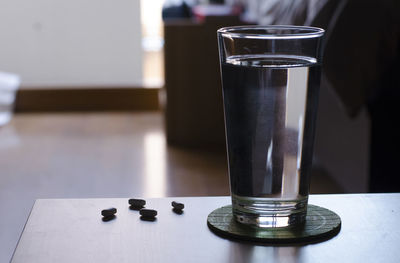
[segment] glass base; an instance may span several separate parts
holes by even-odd
[[[307,210],[307,204],[308,198],[304,197],[293,200],[284,200],[277,198],[256,198],[248,197],[232,196],[232,209],[233,215],[237,222],[254,227],[268,228],[287,227],[304,223],[305,221]]]

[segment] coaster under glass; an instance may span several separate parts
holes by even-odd
[[[321,207],[309,204],[308,207],[305,223],[288,227],[266,228],[253,227],[242,224],[235,220],[232,213],[232,206],[230,205],[219,208],[210,213],[207,219],[208,227],[216,234],[226,238],[245,241],[251,241],[267,243],[312,243],[324,241],[329,239],[336,235],[340,232],[341,224],[341,220],[339,216],[331,210]]]

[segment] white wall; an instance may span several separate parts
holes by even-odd
[[[136,85],[141,83],[142,77],[142,60],[140,10],[140,0],[0,0],[0,71],[6,71],[21,74],[22,86],[58,86],[103,85]]]

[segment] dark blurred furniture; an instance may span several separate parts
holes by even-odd
[[[178,146],[221,150],[225,149],[224,121],[223,112],[222,93],[218,55],[218,49],[216,31],[222,27],[236,25],[241,23],[237,17],[207,17],[203,23],[196,22],[188,19],[167,21],[164,25],[165,44],[164,48],[165,58],[165,84],[167,99],[165,115],[167,140],[169,144]]]
[[[300,0],[298,1],[272,1],[273,6],[265,14],[267,24],[292,24],[318,26],[326,29],[326,45],[324,58],[323,83],[331,85],[321,85],[321,94],[326,94],[320,98],[320,116],[317,131],[326,132],[316,138],[316,156],[322,166],[350,192],[389,192],[400,191],[400,177],[397,176],[400,144],[397,120],[400,112],[397,105],[400,100],[398,79],[400,51],[400,1],[392,0],[380,2],[355,0]],[[218,27],[238,24],[239,21],[230,22],[206,20],[205,24],[197,24],[189,21],[183,22],[170,22],[165,25],[165,53],[167,102],[166,113],[166,127],[168,143],[175,145],[201,147],[224,145],[223,117],[216,36],[215,32]],[[363,108],[367,108],[369,115],[358,120],[356,125],[351,124],[350,118],[355,116]],[[331,95],[340,98],[335,101],[329,98],[332,104],[326,105],[327,99]],[[328,94],[327,87],[332,87],[336,94]],[[368,156],[365,144],[370,142],[371,147]],[[339,103],[346,111],[349,116],[342,116],[344,111],[338,107]],[[332,117],[338,121],[333,123]],[[257,10],[260,15],[263,10]]]

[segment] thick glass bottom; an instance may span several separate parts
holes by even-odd
[[[295,199],[287,200],[279,198],[262,198],[244,197],[232,195],[232,212],[237,222],[247,225],[257,227],[268,228],[285,227],[292,226],[304,223],[305,221],[307,209],[307,203],[308,199],[307,197],[303,197]]]

